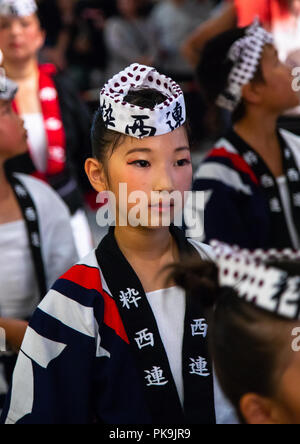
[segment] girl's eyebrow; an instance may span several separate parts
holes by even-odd
[[[135,148],[130,150],[125,154],[128,155],[139,152],[147,153],[151,153],[153,151],[149,148]],[[185,147],[180,147],[176,149],[175,148],[175,152],[179,152],[188,150],[189,152],[190,150],[191,149],[187,146]]]
[[[175,152],[185,151],[186,150],[190,151],[190,147],[186,146],[184,147],[180,147],[175,150]]]

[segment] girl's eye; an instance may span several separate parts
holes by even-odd
[[[186,165],[190,165],[191,163],[191,161],[187,159],[182,159],[176,162],[177,166],[181,167]]]
[[[141,160],[137,160],[139,161],[135,161],[131,163],[128,164],[131,165],[135,165],[141,168],[146,168],[150,166],[150,163],[147,161]]]

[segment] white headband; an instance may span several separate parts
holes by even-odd
[[[3,54],[1,50],[0,51],[0,100],[13,100],[16,94],[18,89],[18,85],[14,82],[6,77],[5,70],[1,67],[3,60]]]
[[[5,100],[9,101],[13,100],[18,90],[18,87],[16,83],[9,79],[1,75],[0,80],[0,100]],[[0,68],[1,71],[3,69],[1,68]]]
[[[273,267],[269,267],[263,262],[274,260],[300,260],[300,251],[284,250],[283,251],[271,250],[267,251],[259,250],[252,251],[239,249],[238,247],[230,247],[223,243],[216,241],[212,241],[211,245],[216,255],[216,260],[219,270],[219,282],[222,287],[228,286],[233,287],[239,296],[246,301],[252,303],[259,308],[266,310],[280,316],[294,320],[300,320],[300,273],[298,277],[289,277],[287,273]]]
[[[273,44],[274,40],[271,34],[261,27],[259,21],[255,20],[253,24],[248,28],[244,37],[236,41],[229,50],[227,58],[232,61],[234,65],[229,75],[228,80],[227,88],[218,98],[216,103],[220,107],[233,112],[240,102],[242,97],[242,87],[253,80],[262,57],[263,50],[266,44]]]
[[[35,1],[33,0],[0,0],[0,16],[13,16],[24,17],[29,16],[37,12],[37,5]]]
[[[161,135],[169,133],[182,126],[186,120],[186,112],[184,96],[182,91],[178,84],[171,79],[158,73],[154,68],[137,64],[133,64],[115,76],[105,85],[100,94],[100,107],[103,119],[106,127],[117,132],[137,138],[142,138]],[[154,109],[143,108],[126,102],[125,98],[130,91],[145,89],[156,89],[167,97],[166,101],[154,107]]]

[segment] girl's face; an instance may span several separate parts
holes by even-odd
[[[177,192],[183,206],[184,192],[191,190],[192,176],[192,168],[189,144],[186,129],[182,127],[165,135],[139,139],[128,137],[115,149],[112,155],[108,157],[105,175],[102,168],[101,181],[93,180],[97,175],[97,171],[93,171],[87,166],[86,170],[93,186],[98,192],[108,190],[112,192],[116,198],[117,208],[117,214],[124,214],[124,204],[128,213],[139,203],[142,209],[143,215],[147,214],[147,221],[152,221],[146,226],[153,226],[153,217],[156,225],[161,226],[161,222],[167,213],[172,221],[174,217],[174,202],[167,199],[157,201],[151,200],[152,192],[165,192],[169,193]],[[128,197],[140,191],[146,199],[128,202]],[[127,184],[127,196],[120,196],[119,184]],[[119,200],[122,206],[120,209]]]
[[[27,133],[23,125],[23,121],[13,110],[12,105],[10,101],[6,101],[0,100],[0,159],[4,161],[17,155],[24,153],[28,150],[27,139]]]
[[[264,82],[256,85],[255,87],[259,93],[259,98],[261,106],[265,108],[269,112],[280,115],[285,111],[294,108],[299,105],[299,98],[296,92],[294,91],[292,86],[294,78],[291,73],[291,69],[289,68],[279,60],[277,52],[273,45],[266,45],[261,62],[262,73],[263,71]]]
[[[0,17],[0,46],[4,55],[4,60],[6,59],[11,62],[24,60],[36,56],[37,52],[41,49],[44,43],[44,33],[41,29],[39,21],[36,15],[35,14],[25,17]]]

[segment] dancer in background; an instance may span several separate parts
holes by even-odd
[[[4,67],[8,77],[14,80],[20,87],[14,103],[15,110],[22,116],[28,133],[29,149],[28,153],[11,161],[7,168],[13,171],[25,172],[41,179],[51,185],[63,199],[68,206],[72,215],[72,225],[77,248],[81,257],[88,253],[93,246],[91,235],[84,209],[83,192],[90,189],[84,177],[83,162],[90,154],[90,144],[89,140],[90,122],[89,114],[70,84],[69,80],[62,74],[57,72],[55,67],[51,65],[38,65],[38,53],[44,42],[44,34],[39,20],[37,6],[34,0],[0,0],[0,46],[4,55]]]
[[[300,138],[284,130],[277,130],[277,120],[284,111],[296,106],[299,102],[297,94],[292,87],[293,78],[289,69],[279,61],[273,42],[272,36],[255,22],[251,27],[229,31],[217,37],[207,44],[198,71],[198,78],[207,94],[208,100],[229,111],[232,115],[233,127],[224,138],[220,139],[201,165],[195,175],[194,190],[205,191],[204,232],[205,241],[216,239],[229,243],[252,249],[257,248],[300,248]]]
[[[175,82],[150,67],[134,64],[118,74],[106,84],[100,95],[100,108],[96,115],[92,131],[94,157],[86,161],[86,172],[93,186],[98,192],[109,191],[116,197],[116,225],[89,256],[70,270],[56,282],[37,310],[26,333],[14,374],[11,394],[8,398],[3,418],[5,423],[90,423],[127,424],[208,424],[237,422],[231,407],[222,395],[212,369],[206,343],[207,325],[202,309],[201,298],[195,300],[189,297],[172,282],[166,284],[166,273],[160,273],[164,267],[187,255],[210,259],[210,248],[185,237],[185,233],[173,225],[176,209],[168,197],[175,190],[183,202],[185,191],[191,190],[192,170],[183,93]],[[144,195],[139,211],[145,217],[137,223],[129,215],[136,211],[130,197],[137,192]],[[128,193],[120,199],[119,184],[126,184]],[[168,224],[164,224],[164,214],[170,217]]]
[[[22,121],[14,112],[12,108],[12,101],[17,91],[17,84],[1,76],[0,101],[0,288],[0,327],[5,330],[6,337],[7,353],[1,350],[0,363],[0,411],[3,406],[5,396],[7,392],[16,359],[16,353],[20,348],[26,328],[33,312],[45,293],[58,278],[63,273],[78,259],[72,233],[68,209],[56,193],[47,185],[35,178],[21,174],[12,174],[6,177],[4,165],[7,160],[17,155],[27,151],[27,134]]]

